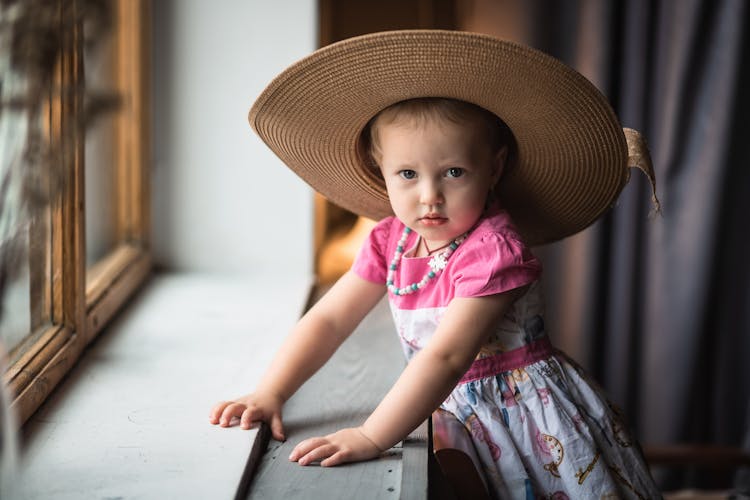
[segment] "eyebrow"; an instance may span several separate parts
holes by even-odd
[[[470,166],[474,163],[471,158],[449,158],[441,161],[440,166],[442,168],[452,168],[456,167],[467,168],[465,167]],[[408,169],[412,170],[417,169],[415,165],[406,163],[408,164],[400,164],[390,167],[383,165],[384,168],[393,168],[401,170],[404,169]]]
[[[392,166],[384,165],[381,167],[389,170],[393,170],[392,169],[397,171],[402,170],[415,170],[415,166],[411,164],[399,164]]]

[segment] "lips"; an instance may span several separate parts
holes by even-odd
[[[448,219],[439,215],[435,214],[428,214],[420,219],[421,223],[426,226],[437,226],[446,223]]]

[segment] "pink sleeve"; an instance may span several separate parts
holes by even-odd
[[[372,230],[362,245],[352,266],[352,271],[363,279],[374,283],[385,284],[387,273],[387,258],[385,255],[389,238],[391,227],[393,223],[393,217],[389,217],[379,222]]]
[[[454,277],[455,297],[471,297],[491,295],[514,289],[531,283],[540,278],[542,268],[541,263],[521,241],[512,233],[508,234],[493,232],[488,232],[483,235],[468,248],[456,255],[455,272]]]

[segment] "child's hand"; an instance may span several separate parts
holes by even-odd
[[[228,427],[234,424],[234,418],[240,418],[239,425],[244,429],[249,429],[254,422],[264,421],[269,423],[274,439],[281,441],[285,440],[281,414],[281,410],[284,402],[282,398],[272,393],[259,391],[234,400],[221,402],[213,407],[209,416],[210,423],[224,427]]]
[[[320,462],[320,466],[332,466],[348,462],[368,460],[379,456],[382,452],[364,433],[360,427],[344,429],[324,437],[317,437],[308,439],[298,444],[291,453],[289,460],[297,462],[301,465],[308,465],[314,462]]]

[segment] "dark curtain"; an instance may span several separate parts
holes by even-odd
[[[615,207],[607,216],[579,235],[538,250],[546,265],[549,318],[554,338],[601,381],[615,402],[622,406],[644,444],[709,443],[739,446],[748,435],[750,388],[750,226],[750,127],[746,124],[750,118],[750,43],[748,31],[750,7],[745,0],[538,1],[528,4],[529,43],[567,62],[588,77],[609,97],[623,125],[640,130],[648,140],[654,164],[662,213],[651,217],[650,189],[646,178],[635,171]]]

